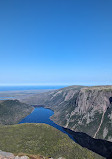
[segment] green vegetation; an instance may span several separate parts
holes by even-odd
[[[5,100],[7,101],[2,101],[0,104],[0,124],[10,125],[11,124],[15,124],[17,123],[23,118],[29,114],[30,114],[33,109],[34,108],[26,104],[22,103],[17,100]]]
[[[74,121],[72,122],[73,121],[69,122],[69,127],[72,128],[75,124],[75,128],[80,132],[84,132],[87,133],[91,136],[95,136],[94,135],[97,130],[101,120],[102,114],[103,113],[100,113],[96,112],[92,118],[91,122],[89,123],[87,123],[87,119],[83,119],[84,115],[79,115],[77,114],[73,115],[71,119]],[[79,124],[80,119],[81,121]],[[84,120],[81,120],[82,119]]]
[[[98,133],[96,137],[99,138],[103,138],[107,140],[109,140],[110,137],[112,140],[112,121],[111,117],[112,111],[112,104],[110,104],[110,108],[109,106],[104,116],[103,122]]]
[[[22,153],[38,155],[38,154],[41,155],[48,157],[52,157],[55,159],[59,158],[60,157],[64,157],[67,159],[100,159],[104,157],[102,157],[84,148],[83,148],[77,144],[72,140],[65,134],[54,128],[48,125],[44,124],[20,124],[20,125],[0,126],[0,149],[3,151],[11,152],[15,154]]]

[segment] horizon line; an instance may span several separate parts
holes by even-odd
[[[30,84],[0,84],[0,87],[15,86],[17,87],[18,86],[66,86],[64,87],[71,86],[108,86],[112,85],[112,84],[107,84],[109,83],[104,84],[106,83],[102,84],[100,83],[98,84],[75,84],[77,83],[72,84],[74,83],[70,84],[65,83],[67,84],[60,84],[62,83],[58,84],[54,83],[53,85],[53,83],[49,84],[48,83],[42,84],[43,83],[39,84],[32,84],[28,83]]]

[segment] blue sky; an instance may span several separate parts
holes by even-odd
[[[93,85],[112,84],[112,0],[42,0],[1,0],[0,3],[0,85],[40,85],[71,85],[75,84],[82,85]]]

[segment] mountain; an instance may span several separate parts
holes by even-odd
[[[22,103],[17,100],[4,100],[6,101],[1,101],[0,104],[0,124],[11,125],[9,124],[14,124],[18,123],[18,122],[29,114],[30,114],[33,109],[34,108],[30,106],[30,105]]]
[[[16,155],[24,153],[25,155],[30,154],[31,158],[36,159],[32,156],[38,155],[38,154],[46,157],[46,159],[48,158],[59,159],[102,159],[104,158],[100,156],[84,148],[83,148],[77,144],[65,134],[51,126],[44,124],[18,124],[20,125],[0,126],[0,149],[3,151],[14,153]]]
[[[53,91],[45,92],[47,93],[36,94],[28,99],[24,99],[23,101],[27,103],[36,105],[40,105],[40,104],[53,110],[54,114],[51,118],[53,121],[62,126],[78,132],[83,132],[91,136],[92,137],[99,139],[104,139],[110,141],[112,141],[112,93],[112,86],[95,86],[91,87],[75,86],[72,86]]]

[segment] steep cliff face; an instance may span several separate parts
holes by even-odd
[[[81,89],[77,97],[74,100],[74,96],[71,100],[71,101],[75,101],[74,110],[70,112],[68,112],[69,115],[67,127],[68,127],[76,131],[79,131],[84,132],[96,138],[100,138],[110,140],[111,142],[112,138],[112,133],[111,135],[112,127],[112,104],[110,103],[110,99],[112,95],[112,89],[109,89],[112,87],[91,87],[89,88],[85,88]]]
[[[41,95],[36,95],[24,101],[31,104],[42,104],[54,110],[54,114],[51,118],[57,123],[60,125],[73,130],[75,131],[84,132],[91,136],[95,138],[99,138],[109,140],[107,141],[112,141],[112,90],[112,86],[102,86],[90,87],[74,86],[70,86],[72,87],[68,87],[50,92],[39,94]]]
[[[75,131],[84,132],[91,136],[95,138],[99,138],[109,140],[107,141],[112,141],[112,104],[110,100],[112,96],[112,88],[111,86],[109,86],[104,87],[89,87],[80,89],[80,91],[75,94],[74,94],[73,98],[70,99],[66,106],[61,106],[60,112],[54,114],[54,115],[52,118],[60,124]]]

